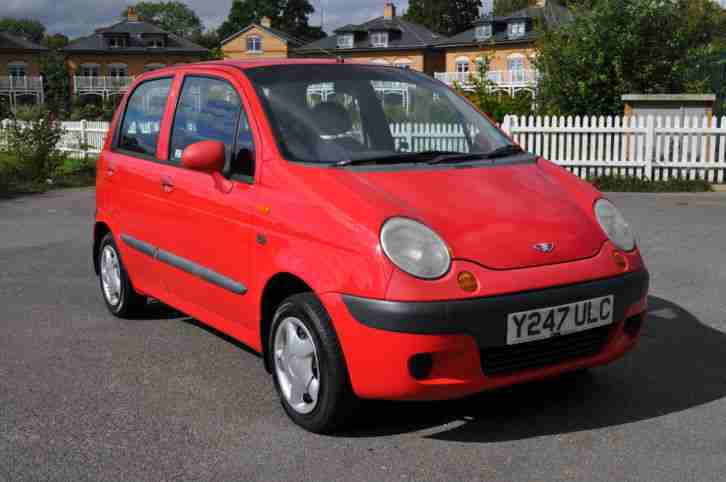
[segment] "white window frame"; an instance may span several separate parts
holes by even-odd
[[[475,32],[475,38],[478,40],[484,40],[488,39],[492,37],[492,24],[486,24],[484,25],[480,25],[476,27]]]
[[[123,38],[122,37],[110,36],[112,37],[108,37],[108,44],[109,48],[121,48],[125,47],[125,42]]]
[[[339,34],[337,37],[337,48],[342,49],[350,49],[354,47],[354,35],[347,33],[345,34]]]
[[[113,78],[117,78],[128,77],[128,65],[123,63],[113,63],[107,65],[108,76]],[[121,73],[124,75],[119,75]]]
[[[23,78],[28,76],[27,71],[28,67],[28,63],[24,61],[14,61],[7,64],[8,72],[8,76],[15,78]],[[22,70],[22,75],[17,75],[18,70]]]
[[[370,32],[370,45],[373,47],[384,48],[388,47],[389,37],[388,32]]]
[[[508,38],[520,38],[525,36],[526,30],[526,25],[524,21],[518,21],[514,22],[510,22],[508,25]]]
[[[164,47],[164,43],[163,39],[159,38],[153,38],[151,41],[150,47],[153,48],[162,48]]]
[[[524,62],[525,58],[523,54],[512,54],[507,57],[507,71],[521,71],[525,70]],[[513,65],[518,68],[512,68]]]
[[[94,63],[85,63],[80,65],[79,69],[80,73],[80,76],[85,77],[100,77],[100,64]],[[91,75],[87,74],[92,71]]]
[[[468,73],[470,70],[470,59],[467,57],[459,57],[455,59],[455,72],[460,73]]]
[[[263,53],[262,44],[262,40],[261,36],[257,35],[253,35],[246,38],[246,45],[247,53],[258,54]],[[249,48],[251,47],[258,47],[256,48]]]

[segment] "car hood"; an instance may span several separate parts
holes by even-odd
[[[493,269],[511,269],[566,262],[595,256],[607,238],[591,214],[591,205],[585,206],[553,177],[533,163],[482,167],[445,166],[417,169],[346,169],[347,179],[353,189],[365,191],[378,208],[387,203],[388,216],[407,216],[423,222],[439,233],[448,244],[455,259],[466,259]]]

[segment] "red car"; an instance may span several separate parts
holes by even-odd
[[[441,400],[605,364],[623,355],[637,343],[645,313],[649,278],[630,227],[616,207],[594,188],[549,161],[524,152],[470,103],[439,82],[411,70],[330,60],[264,60],[253,62],[216,62],[167,68],[144,74],[134,82],[119,107],[97,166],[97,197],[93,257],[105,302],[114,315],[125,317],[141,310],[152,296],[224,332],[261,353],[287,413],[298,425],[315,432],[332,432],[347,422],[360,399]]]

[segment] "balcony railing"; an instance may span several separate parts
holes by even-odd
[[[43,84],[42,77],[36,76],[26,76],[22,77],[12,76],[0,76],[0,92],[25,93],[43,92]]]
[[[74,92],[78,94],[81,93],[118,93],[125,92],[133,81],[135,77],[127,76],[74,76]]]
[[[536,85],[537,81],[537,72],[534,70],[513,70],[509,71],[486,71],[486,77],[497,86],[506,88],[515,87],[532,87]],[[470,86],[472,78],[478,78],[480,74],[474,71],[468,72],[445,72],[435,73],[435,78],[449,85],[456,83],[460,84],[464,87]]]

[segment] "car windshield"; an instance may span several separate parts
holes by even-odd
[[[283,155],[291,161],[344,165],[352,163],[447,162],[470,161],[494,153],[499,157],[516,153],[517,149],[505,135],[468,103],[444,85],[422,74],[398,68],[356,64],[290,64],[254,68],[245,70],[263,103]]]

